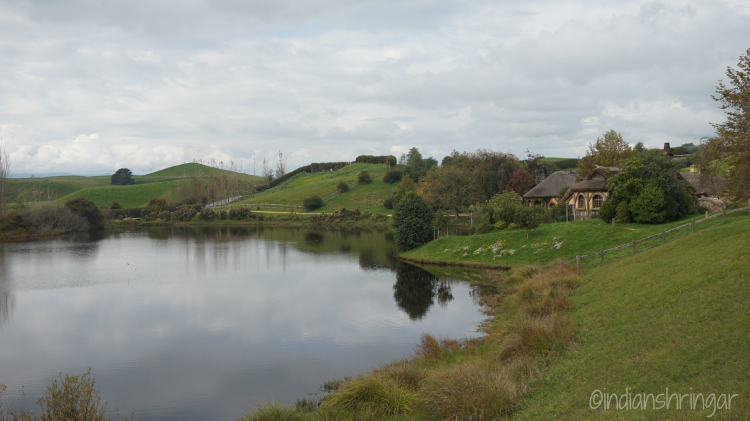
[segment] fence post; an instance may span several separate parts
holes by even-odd
[[[709,211],[706,211],[705,216],[706,220],[707,219],[709,215]]]
[[[663,243],[666,243],[666,233],[664,230],[662,233]]]
[[[611,221],[613,229],[615,226],[615,218],[612,218],[612,221]]]
[[[580,267],[581,263],[579,262],[581,262],[580,255],[577,255],[576,258],[576,263],[577,267]]]
[[[691,233],[694,233],[695,231],[695,221],[693,221],[695,220],[691,221]]]
[[[604,262],[604,258],[605,254],[603,250],[600,250],[601,260],[601,262]]]
[[[632,242],[633,253],[636,253],[637,251],[636,247],[636,243],[634,239]]]

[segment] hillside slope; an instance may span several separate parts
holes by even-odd
[[[605,409],[590,409],[589,403],[595,390],[622,396],[627,390],[632,394],[664,394],[667,387],[670,394],[703,393],[706,398],[711,394],[736,394],[730,409],[717,409],[712,419],[750,420],[750,247],[750,218],[728,218],[728,223],[629,257],[625,257],[587,272],[583,282],[572,297],[576,309],[571,315],[578,330],[577,343],[574,348],[550,367],[538,383],[539,388],[512,418],[520,420],[555,419],[561,420],[610,419],[702,419],[712,414],[712,410],[703,410],[698,397],[698,409],[692,410],[685,399],[681,410],[675,409],[674,398],[670,409],[654,409],[650,397],[648,409],[629,410]]]
[[[372,183],[364,185],[358,185],[346,193],[339,195],[328,202],[318,211],[329,212],[342,207],[366,209],[377,212],[383,212],[387,211],[382,205],[385,198],[390,196],[392,189],[395,185],[385,183],[381,180],[387,169],[387,164],[369,164],[355,163],[336,171],[298,175],[285,183],[256,195],[241,203],[267,203],[297,205],[302,205],[304,198],[315,195],[325,197],[337,191],[338,182],[344,181],[351,186],[357,181],[358,174],[362,171],[369,171],[372,177]]]

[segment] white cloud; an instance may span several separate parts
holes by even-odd
[[[109,173],[122,166],[144,173],[195,159],[241,160],[274,156],[281,149],[289,158],[289,169],[313,162],[353,159],[357,154],[399,154],[415,145],[427,156],[486,147],[522,154],[526,149],[555,156],[572,156],[601,132],[615,128],[630,142],[695,141],[713,131],[709,123],[724,118],[710,97],[717,81],[748,47],[750,6],[735,1],[588,2],[457,2],[435,1],[393,2],[320,0],[303,4],[270,1],[170,2],[74,0],[66,3],[6,1],[0,8],[0,46],[5,64],[0,67],[0,138],[12,154],[14,172],[50,172]],[[99,139],[77,138],[82,134],[97,134]]]

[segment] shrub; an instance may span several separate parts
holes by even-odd
[[[175,212],[172,212],[171,219],[181,221],[190,221],[197,213],[193,205],[180,205]]]
[[[208,221],[213,220],[216,216],[216,212],[211,208],[206,207],[201,210],[200,215],[201,219]]]
[[[147,206],[153,206],[153,211],[159,213],[167,209],[168,205],[168,202],[165,196],[156,196],[149,199]]]
[[[303,202],[303,206],[305,210],[309,211],[321,208],[323,205],[323,199],[318,196],[310,196],[312,197],[305,198]]]
[[[113,210],[118,209],[122,209],[122,205],[120,204],[118,200],[113,200],[110,205],[110,209]]]
[[[359,184],[368,184],[372,182],[372,178],[369,172],[367,171],[361,171],[358,175],[358,176],[357,180]]]
[[[629,206],[627,201],[623,200],[617,206],[616,215],[615,217],[617,222],[622,223],[630,223],[630,217]]]
[[[82,197],[81,197],[65,202],[65,207],[69,208],[74,213],[86,219],[92,229],[99,229],[103,227],[103,216],[100,210],[95,203]]]
[[[26,229],[26,224],[24,220],[23,216],[18,210],[12,209],[7,211],[4,216],[0,217],[0,231],[10,231],[21,230]]]
[[[383,203],[383,206],[388,209],[393,209],[393,200],[390,196],[389,198],[386,198]]]
[[[337,190],[342,193],[344,193],[349,191],[349,186],[346,182],[342,181],[340,182],[339,182],[337,186]]]
[[[431,240],[433,235],[432,230],[433,213],[424,200],[416,192],[409,192],[399,201],[394,210],[394,219],[393,223],[395,231],[395,237],[397,246],[402,250],[409,250],[419,246]]]
[[[664,191],[657,183],[650,182],[642,189],[640,193],[630,204],[630,210],[636,223],[643,223],[656,224],[664,222],[666,218],[666,213],[664,209],[665,199]]]
[[[386,173],[383,178],[383,182],[391,184],[398,182],[400,182],[403,177],[404,173],[400,170],[393,170],[386,172]]]
[[[228,212],[225,210],[220,210],[219,215],[220,220],[226,220],[228,216]]]
[[[228,215],[229,219],[236,220],[240,220],[244,219],[252,214],[249,210],[243,207],[239,208],[233,208],[229,210]]]

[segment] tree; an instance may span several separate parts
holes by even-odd
[[[110,209],[112,210],[116,210],[121,209],[123,208],[121,204],[120,205],[119,200],[113,200],[110,205]]]
[[[588,175],[596,166],[610,166],[621,167],[625,165],[628,160],[636,154],[623,139],[620,133],[610,130],[602,138],[598,138],[594,144],[589,144],[587,153],[585,157],[579,160],[579,173],[584,177]]]
[[[659,150],[647,150],[628,161],[623,170],[609,179],[607,187],[610,192],[610,196],[599,211],[599,217],[608,222],[613,218],[617,218],[618,207],[623,202],[628,203],[628,212],[634,221],[644,223],[659,223],[675,220],[695,211],[696,199],[688,185],[682,180],[677,177],[680,162],[670,159]]]
[[[419,188],[425,201],[434,208],[452,210],[458,219],[459,212],[461,207],[470,205],[478,200],[476,182],[471,173],[455,166],[443,166],[431,169],[423,176],[419,184]]]
[[[740,58],[737,70],[728,67],[726,73],[732,87],[728,87],[720,80],[716,89],[717,95],[712,98],[720,103],[720,108],[725,111],[727,119],[724,123],[712,124],[717,129],[717,136],[720,141],[729,151],[729,160],[732,167],[728,174],[725,186],[732,198],[744,200],[750,198],[750,48]]]
[[[90,225],[90,229],[99,229],[103,227],[104,218],[102,213],[95,203],[82,197],[79,197],[66,202],[64,206],[70,209],[74,213],[84,218]]]
[[[160,213],[168,209],[168,202],[165,196],[155,196],[148,200],[147,206],[153,206],[153,212]]]
[[[524,229],[526,232],[526,238],[529,239],[529,231],[537,228],[541,224],[543,209],[538,207],[530,207],[520,206],[515,209],[514,223],[520,228]]]
[[[372,182],[372,178],[369,172],[367,171],[361,171],[358,175],[358,176],[357,180],[359,184],[368,184]]]
[[[414,182],[410,177],[404,177],[399,183],[396,188],[396,191],[393,197],[393,206],[395,207],[406,194],[410,192],[416,192],[417,186]]]
[[[492,224],[500,222],[502,227],[514,223],[517,212],[518,209],[523,207],[523,198],[517,193],[513,191],[507,191],[496,195],[483,207],[482,213],[486,216],[487,222]]]
[[[0,216],[4,215],[5,205],[8,200],[7,196],[6,187],[7,182],[6,181],[10,174],[11,165],[10,164],[9,154],[7,152],[3,143],[0,143]]]
[[[395,232],[396,245],[400,249],[404,251],[412,249],[426,243],[431,240],[433,235],[432,230],[433,213],[427,203],[415,192],[408,192],[394,207],[393,224]]]
[[[125,168],[121,168],[114,173],[111,177],[111,185],[131,185],[135,183],[135,181],[132,177],[132,173],[129,169]]]
[[[530,173],[527,171],[519,168],[512,173],[510,177],[509,181],[505,188],[506,191],[513,191],[521,195],[522,195],[528,191],[533,183],[533,179]]]
[[[277,178],[283,177],[286,173],[286,157],[284,157],[281,151],[279,151],[277,160],[276,161],[275,166],[276,164],[276,169],[275,173]]]
[[[337,186],[337,189],[340,193],[344,193],[349,191],[349,185],[344,181],[340,181]]]

